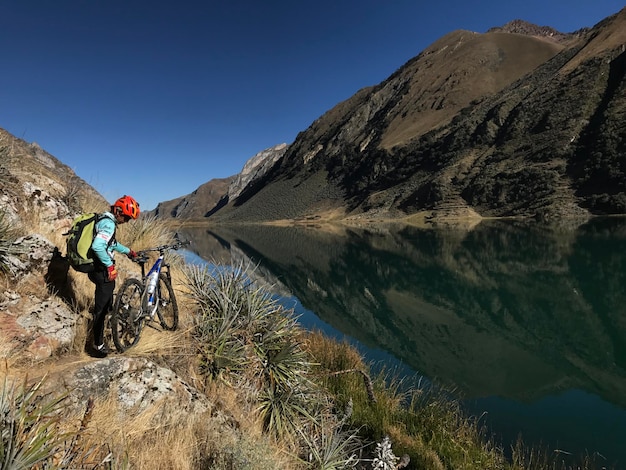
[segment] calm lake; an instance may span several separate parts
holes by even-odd
[[[285,305],[294,309],[305,327],[320,329],[333,337],[350,339],[371,362],[396,368],[401,374],[421,376],[458,391],[468,412],[482,419],[506,450],[520,433],[525,442],[573,453],[598,453],[620,469],[626,467],[626,218],[595,219],[575,229],[549,227],[512,221],[484,221],[472,229],[420,229],[412,227],[338,230],[334,233],[316,229],[257,226],[180,228],[180,237],[192,240],[190,257],[207,262],[229,263],[249,260],[257,266],[256,274],[270,285]]]

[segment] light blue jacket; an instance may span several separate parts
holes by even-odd
[[[91,247],[98,260],[106,267],[108,267],[114,264],[114,251],[124,254],[128,254],[131,250],[115,240],[116,221],[114,215],[109,212],[104,212],[101,219],[96,222],[95,229],[96,233],[93,241]]]

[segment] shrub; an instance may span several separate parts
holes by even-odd
[[[14,243],[17,239],[19,235],[19,230],[8,218],[6,213],[0,207],[0,271],[6,272],[10,271],[10,264],[8,261],[8,257],[20,254],[24,249]]]
[[[3,468],[27,469],[40,468],[42,463],[46,463],[45,468],[64,468],[53,464],[53,458],[68,436],[61,433],[57,425],[62,417],[60,413],[62,398],[53,398],[49,399],[41,398],[39,394],[43,381],[38,382],[33,385],[27,385],[26,381],[18,385],[5,376],[0,396],[0,430],[1,434],[0,443],[0,460]]]
[[[252,269],[242,265],[230,267],[215,265],[211,267],[187,266],[184,270],[184,284],[190,297],[197,308],[194,320],[193,334],[197,344],[203,375],[209,379],[220,379],[228,382],[237,381],[249,389],[258,401],[257,409],[267,431],[276,436],[295,436],[302,423],[313,421],[317,403],[316,388],[306,376],[310,367],[309,361],[298,340],[299,328],[291,311],[287,311],[265,290],[256,286],[251,279]]]

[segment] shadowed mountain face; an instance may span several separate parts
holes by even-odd
[[[569,35],[517,21],[483,34],[457,30],[441,38],[378,85],[363,89],[319,118],[290,145],[283,157],[234,198],[210,216],[218,221],[253,221],[307,218],[319,216],[352,217],[396,217],[425,212],[443,216],[464,213],[495,216],[586,217],[590,214],[626,213],[626,128],[622,125],[626,107],[626,9],[593,27]]]

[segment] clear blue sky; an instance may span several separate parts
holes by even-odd
[[[480,32],[518,18],[565,32],[591,26],[625,6],[618,0],[487,0],[480,2],[461,1],[357,0],[275,1],[243,0],[205,1],[117,0],[4,0],[0,5],[0,41],[2,60],[0,79],[0,127],[29,142],[35,142],[68,166],[111,201],[123,194],[132,194],[145,210],[154,208],[157,203],[185,195],[209,180],[238,174],[247,160],[261,150],[283,142],[290,143],[319,116],[363,87],[378,84],[440,37],[458,28]]]

